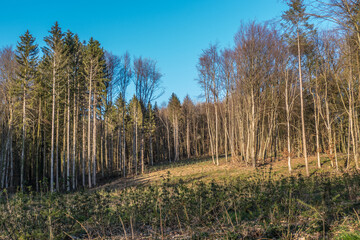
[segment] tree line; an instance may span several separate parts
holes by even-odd
[[[274,24],[252,22],[241,25],[234,38],[234,47],[222,49],[216,44],[211,44],[199,57],[197,66],[198,76],[197,80],[202,89],[202,102],[195,102],[188,96],[181,100],[173,93],[166,105],[160,107],[154,102],[162,92],[161,81],[162,75],[155,60],[141,57],[131,57],[129,53],[118,56],[104,50],[98,41],[92,38],[86,42],[82,42],[77,34],[62,31],[56,22],[44,39],[45,45],[41,49],[29,31],[20,36],[16,49],[5,47],[0,50],[0,188],[31,187],[38,191],[43,188],[52,191],[69,191],[85,187],[91,188],[97,185],[99,180],[114,176],[123,177],[145,173],[148,166],[161,162],[169,162],[201,156],[211,156],[214,163],[219,165],[219,157],[224,156],[226,161],[239,161],[255,168],[269,160],[287,158],[290,173],[292,169],[291,161],[295,156],[304,157],[306,171],[309,175],[308,155],[316,155],[318,168],[323,165],[320,154],[326,154],[333,168],[340,169],[339,158],[346,155],[345,168],[353,164],[358,168],[360,130],[359,126],[360,80],[360,5],[358,0],[346,0],[316,1],[310,5],[301,0],[288,0],[288,10],[283,13],[281,21]],[[332,21],[335,29],[325,30],[316,29],[310,22],[311,18]],[[131,82],[134,86],[133,98],[126,99],[130,94],[126,91]]]
[[[35,39],[28,31],[21,36],[14,51],[11,47],[4,47],[0,53],[1,116],[0,161],[1,188],[14,187],[18,186],[23,190],[25,186],[31,186],[38,190],[45,184],[52,191],[68,191],[87,186],[91,188],[97,184],[98,174],[102,177],[116,173],[123,176],[144,171],[144,142],[145,134],[153,135],[154,123],[154,109],[151,103],[159,94],[161,75],[155,60],[139,57],[131,60],[129,52],[120,57],[105,51],[97,40],[91,39],[87,42],[81,42],[78,36],[69,31],[63,33],[57,21],[44,39],[46,45],[40,49]],[[135,84],[136,92],[130,102],[126,103],[126,89],[132,80]],[[134,140],[134,149],[127,147]]]
[[[360,133],[359,124],[360,34],[360,2],[356,0],[348,0],[314,1],[310,4],[302,0],[287,0],[288,9],[283,13],[280,21],[275,24],[251,22],[247,24],[242,24],[234,37],[234,48],[222,49],[215,43],[204,49],[198,61],[198,81],[203,90],[207,120],[210,152],[214,162],[219,165],[219,154],[229,155],[254,167],[279,156],[287,158],[289,171],[292,171],[291,159],[295,156],[304,157],[306,174],[309,175],[308,155],[316,155],[318,169],[322,166],[320,154],[326,154],[333,168],[339,169],[338,154],[346,155],[345,167],[348,168],[352,162],[359,169],[359,139]],[[313,22],[330,21],[333,29],[315,29]]]

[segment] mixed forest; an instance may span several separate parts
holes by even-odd
[[[219,156],[224,155],[227,161],[241,161],[255,168],[269,159],[276,159],[280,156],[288,158],[289,172],[292,168],[290,159],[295,156],[304,157],[306,171],[308,175],[308,155],[316,155],[319,169],[322,164],[319,154],[327,154],[334,169],[347,168],[353,164],[359,169],[360,43],[360,13],[358,1],[333,0],[319,3],[313,12],[307,12],[304,2],[295,0],[288,3],[289,9],[283,13],[281,20],[267,24],[254,22],[243,23],[234,37],[234,47],[221,49],[216,43],[204,49],[198,61],[198,82],[203,89],[201,102],[195,102],[188,97],[180,101],[174,93],[165,107],[153,104],[162,91],[161,81],[162,75],[155,60],[141,57],[132,57],[128,52],[121,56],[116,56],[102,48],[99,42],[92,38],[86,42],[70,31],[64,32],[56,22],[44,39],[45,45],[40,48],[36,39],[29,31],[20,36],[16,48],[2,47],[0,57],[0,105],[1,111],[0,146],[0,188],[30,187],[38,191],[41,184],[46,184],[50,191],[68,191],[97,185],[97,180],[109,176],[125,176],[142,174],[147,167],[157,162],[172,161],[207,155],[212,156],[214,164],[219,164]],[[315,28],[311,22],[330,21],[333,28],[325,30]],[[338,155],[346,155],[345,166],[339,166]],[[135,93],[130,93],[126,91],[129,84],[134,84]]]
[[[145,236],[162,239],[179,234],[184,238],[207,239],[222,237],[228,239],[284,238],[288,239],[304,237],[311,239],[334,238],[344,229],[357,230],[356,235],[341,235],[340,239],[360,237],[359,207],[360,109],[360,0],[288,0],[286,9],[279,18],[266,22],[249,22],[240,24],[232,47],[224,48],[217,44],[211,44],[198,56],[196,81],[202,89],[198,99],[179,99],[174,92],[166,103],[159,106],[156,101],[163,93],[163,74],[156,60],[125,52],[118,56],[103,48],[100,42],[92,38],[84,41],[75,33],[63,30],[56,21],[42,41],[28,31],[21,35],[15,47],[5,45],[0,51],[0,239],[71,239],[121,236],[125,238],[140,239]],[[125,187],[117,191],[96,191],[113,180],[122,182],[147,176],[156,170],[174,166],[183,173],[192,172],[198,166],[219,169],[230,166],[226,174],[241,167],[242,175],[238,178],[227,177],[225,182],[214,181],[207,183],[164,176],[161,185]],[[267,165],[285,162],[287,177],[261,172]]]

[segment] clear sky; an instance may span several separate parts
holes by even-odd
[[[0,47],[11,45],[15,46],[20,36],[28,29],[36,38],[40,46],[44,45],[43,39],[47,34],[54,22],[58,21],[63,31],[69,30],[78,34],[81,40],[87,40],[92,37],[99,41],[105,49],[119,56],[127,50],[133,56],[139,56],[148,57],[156,60],[163,75],[162,81],[165,92],[158,100],[159,104],[168,100],[172,92],[176,93],[181,101],[188,93],[193,100],[197,101],[201,91],[196,81],[197,75],[196,66],[199,54],[212,43],[217,43],[222,47],[229,47],[233,45],[233,38],[241,23],[253,20],[264,21],[279,17],[286,7],[282,0],[127,0],[109,1],[111,0],[91,1],[67,0],[57,1],[3,0],[0,5],[1,10],[0,19]],[[130,93],[133,88],[129,88]]]

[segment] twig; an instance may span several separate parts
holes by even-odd
[[[67,213],[65,213],[66,215],[74,220],[84,229],[87,234],[88,238],[91,239],[90,235],[87,230],[83,225],[83,224],[73,217]]]

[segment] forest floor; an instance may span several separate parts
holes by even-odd
[[[147,168],[145,173],[139,176],[124,178],[110,178],[102,181],[99,187],[68,193],[30,192],[26,194],[20,192],[10,195],[5,191],[0,192],[0,239],[220,239],[360,239],[360,174],[352,166],[345,171],[343,167],[346,156],[339,156],[339,172],[332,168],[328,156],[321,156],[322,168],[318,169],[316,157],[309,157],[310,177],[306,177],[303,158],[292,158],[293,173],[289,174],[287,159],[268,160],[255,168],[224,157],[219,158],[219,166],[215,165],[211,158],[182,160],[172,163],[159,164]]]
[[[166,162],[149,167],[144,174],[136,176],[111,180],[93,189],[95,190],[104,189],[112,190],[116,189],[120,190],[129,187],[161,183],[164,178],[170,178],[173,180],[177,180],[181,179],[185,182],[190,183],[197,181],[207,182],[216,181],[224,181],[231,178],[251,176],[255,173],[270,173],[278,177],[285,177],[297,175],[306,175],[304,158],[295,158],[291,159],[292,171],[293,172],[289,173],[287,158],[281,158],[277,160],[268,159],[267,161],[262,163],[256,168],[239,161],[233,160],[229,157],[227,161],[225,157],[222,155],[219,159],[219,167],[214,163],[211,157],[205,157],[198,159],[179,160],[179,161],[170,163]],[[325,155],[321,155],[321,170],[317,166],[317,159],[314,155],[308,158],[310,175],[318,173],[337,173],[336,169],[331,166],[330,159]],[[345,160],[345,156],[339,156],[339,168],[343,173]]]

